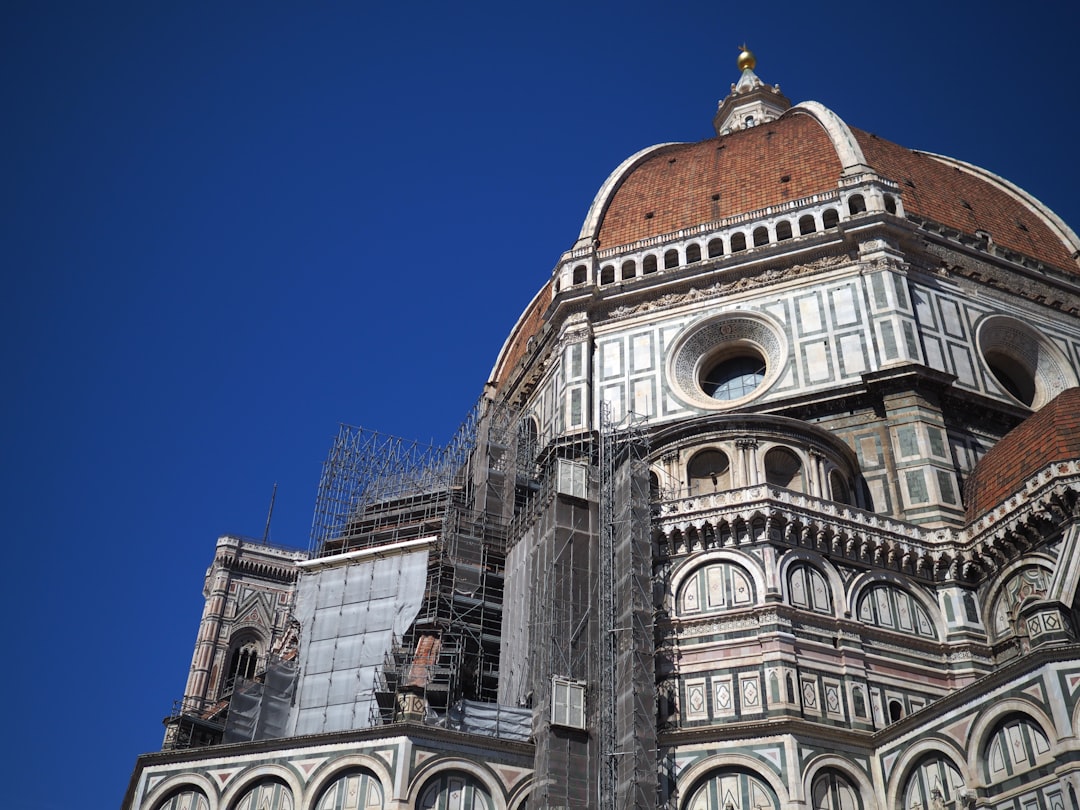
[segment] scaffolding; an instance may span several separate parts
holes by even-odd
[[[657,799],[657,764],[655,693],[655,643],[653,618],[651,513],[648,465],[649,439],[644,420],[630,413],[618,424],[612,421],[609,404],[602,403],[600,439],[600,672],[610,674],[602,678],[598,727],[601,761],[597,792],[599,810],[654,807]]]
[[[342,425],[323,468],[311,534],[311,554],[314,559],[426,540],[429,548],[423,596],[414,622],[391,644],[377,673],[371,723],[378,724],[406,719],[430,722],[447,716],[459,701],[495,702],[498,691],[504,568],[508,526],[519,497],[525,497],[531,489],[519,482],[521,422],[515,409],[481,397],[447,445],[438,447]]]

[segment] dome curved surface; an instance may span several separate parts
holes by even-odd
[[[601,249],[625,245],[816,194],[835,191],[846,170],[868,169],[898,184],[906,213],[972,235],[983,230],[999,245],[1052,266],[1075,273],[1080,242],[1068,227],[1035,199],[990,172],[953,159],[910,149],[849,126],[827,108],[812,101],[797,105],[777,119],[758,126],[691,144],[667,144],[641,151],[617,169],[598,193],[581,233],[579,244],[591,233]]]
[[[835,194],[844,179],[871,171],[897,185],[905,214],[917,222],[929,221],[980,240],[988,233],[992,244],[1071,274],[1080,274],[1080,239],[1063,221],[1029,194],[988,171],[955,159],[911,149],[850,126],[824,105],[809,100],[792,107],[775,120],[694,143],[664,143],[648,147],[627,158],[606,180],[591,203],[574,247],[577,251],[618,248],[820,194]],[[491,382],[501,384],[526,352],[528,340],[538,333],[558,287],[551,278],[525,310],[504,345],[492,370]]]

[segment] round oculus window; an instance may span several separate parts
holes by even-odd
[[[668,363],[668,376],[675,393],[688,403],[701,408],[713,410],[736,407],[764,393],[776,380],[786,363],[785,346],[780,329],[762,314],[739,312],[711,317],[690,325],[673,344]]]
[[[757,353],[747,353],[724,358],[718,362],[708,364],[703,367],[705,371],[700,381],[701,390],[712,399],[724,402],[741,399],[750,395],[764,382],[767,369],[765,362]]]
[[[997,315],[985,318],[978,327],[977,340],[982,359],[988,372],[988,389],[996,388],[1004,394],[1035,410],[1066,389],[1077,384],[1076,378],[1068,363],[1053,343],[1026,323],[1007,316]]]

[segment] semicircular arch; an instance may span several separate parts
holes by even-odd
[[[669,608],[675,610],[677,597],[686,581],[704,567],[716,563],[726,563],[736,565],[750,576],[755,590],[754,604],[758,603],[765,593],[766,583],[764,571],[759,561],[745,552],[733,549],[715,549],[692,555],[681,563],[671,575],[669,597],[673,601]]]
[[[496,810],[506,807],[504,792],[499,781],[490,770],[472,761],[458,758],[439,758],[423,764],[414,774],[407,791],[409,807],[417,807],[424,790],[433,779],[454,773],[463,773],[477,780],[495,803]]]
[[[919,740],[910,746],[898,757],[886,782],[887,807],[897,810],[904,810],[902,792],[909,778],[924,759],[935,756],[944,759],[958,771],[966,785],[973,785],[972,774],[968,768],[965,753],[959,749],[952,740],[938,735]]]
[[[283,782],[290,791],[294,810],[300,808],[305,797],[303,783],[295,771],[283,765],[275,764],[263,764],[241,773],[225,790],[221,795],[220,806],[223,810],[233,810],[248,790],[256,786],[263,780],[277,780]]]
[[[781,808],[789,806],[789,795],[785,783],[776,772],[764,766],[763,762],[746,755],[730,753],[706,758],[692,765],[678,777],[679,795],[690,796],[692,789],[708,778],[711,774],[728,770],[741,770],[749,773],[767,783],[777,797]]]
[[[317,802],[325,790],[339,778],[351,771],[362,769],[371,771],[378,780],[383,791],[384,801],[391,798],[393,789],[393,778],[386,766],[378,759],[369,755],[356,753],[336,758],[324,763],[315,769],[306,788],[307,797],[313,802]]]
[[[220,797],[216,785],[208,778],[196,773],[185,773],[169,776],[147,793],[141,805],[156,810],[172,794],[188,787],[198,789],[207,799],[209,806],[209,810],[218,810]]]

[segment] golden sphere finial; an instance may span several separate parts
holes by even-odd
[[[753,70],[756,64],[756,60],[752,52],[751,52],[744,43],[740,48],[740,54],[737,61],[737,66],[740,71],[748,70]]]

